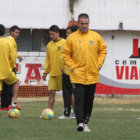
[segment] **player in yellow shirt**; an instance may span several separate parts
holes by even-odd
[[[23,60],[21,56],[17,53],[17,46],[16,39],[19,37],[20,33],[20,28],[16,25],[15,25],[11,27],[10,30],[10,36],[6,37],[6,38],[9,42],[12,47],[15,58],[14,61],[14,66],[12,68],[13,71],[16,75],[16,58],[18,58],[20,62]],[[11,109],[12,95],[13,97],[12,85],[8,85],[4,82],[3,81],[3,85],[1,97],[1,109],[3,110],[7,110]],[[17,102],[18,109],[21,109],[20,105]]]
[[[14,47],[16,54],[16,58],[18,58],[20,62],[24,59],[17,53],[17,45],[16,41],[18,38],[20,34],[20,28],[16,25],[15,25],[11,27],[10,30],[10,36],[6,37],[10,42],[10,44],[11,42],[13,47]],[[14,68],[16,68],[16,64],[15,62]]]
[[[62,89],[62,80],[61,63],[61,50],[64,44],[65,40],[60,37],[59,32],[59,27],[55,25],[52,25],[49,30],[49,33],[52,41],[49,42],[46,48],[46,56],[44,69],[43,76],[43,80],[47,80],[46,79],[47,74],[49,74],[48,90],[49,98],[48,105],[50,109],[53,109],[54,104],[55,100],[55,95],[56,91],[58,91]]]
[[[14,107],[18,106],[16,105],[17,101],[17,96],[19,88],[19,81],[15,74],[12,70],[12,68],[14,65],[14,61],[15,57],[14,55],[12,46],[10,44],[7,39],[6,40],[3,36],[5,33],[5,28],[4,26],[0,24],[0,65],[1,63],[0,72],[0,93],[2,89],[2,82],[4,82],[9,85],[12,85],[13,83],[13,101],[12,106]]]
[[[77,124],[78,126],[77,131],[81,131],[90,132],[92,131],[88,128],[88,123],[92,112],[94,97],[95,92],[96,88],[96,83],[100,82],[99,81],[99,71],[103,64],[107,53],[106,45],[104,41],[101,36],[97,33],[93,31],[89,30],[89,16],[85,13],[83,13],[78,16],[78,25],[79,29],[75,32],[69,35],[66,40],[64,48],[62,52],[63,58],[65,63],[69,66],[70,70],[70,76],[71,82],[73,85],[75,100],[75,111]]]

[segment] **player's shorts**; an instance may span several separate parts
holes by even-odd
[[[8,85],[11,85],[15,83],[18,79],[13,71],[8,78],[3,80],[0,80],[0,92],[2,89],[2,82],[4,82]]]
[[[57,91],[62,90],[62,76],[61,75],[59,76],[50,76],[49,79],[48,86],[48,90],[56,90]]]

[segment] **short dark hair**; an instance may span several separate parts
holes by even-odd
[[[54,32],[59,33],[60,31],[59,27],[57,25],[53,25],[49,28],[49,32],[50,31]]]
[[[67,26],[67,31],[68,29],[72,31],[70,32],[74,32],[77,31],[78,27],[79,26],[69,26],[68,28]]]
[[[0,24],[0,36],[3,36],[5,33],[5,29],[4,25]]]
[[[81,13],[78,17],[78,22],[80,18],[86,19],[90,19],[89,18],[88,14],[84,13]]]
[[[21,29],[16,25],[15,25],[10,28],[10,32],[12,32],[13,30],[13,33],[16,29],[19,30]]]

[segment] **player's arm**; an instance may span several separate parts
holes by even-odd
[[[20,62],[24,59],[17,53],[16,55]]]
[[[17,45],[15,41],[15,46],[16,54],[16,58],[18,58],[20,62],[24,59],[17,53]]]
[[[98,54],[98,66],[100,70],[102,66],[103,65],[107,52],[107,47],[102,37],[100,35],[99,37],[99,41]]]
[[[12,68],[14,67],[15,63],[15,53],[13,48],[8,42],[9,48],[9,61]]]
[[[62,51],[62,56],[65,64],[66,63],[69,67],[71,72],[72,71],[73,71],[75,67],[75,65],[73,61],[72,60],[72,47],[71,42],[69,38],[67,38],[65,43],[64,46],[63,50]]]
[[[62,56],[61,54],[60,60],[60,64],[61,72],[65,71],[64,70],[64,61]]]
[[[46,78],[46,77],[50,70],[50,60],[49,47],[47,45],[46,50],[46,56],[45,61],[44,70],[42,78],[45,82]]]
[[[16,58],[20,57],[19,56],[18,52],[17,54],[16,52]]]
[[[64,70],[64,62],[62,54],[62,52],[60,58],[60,64],[61,72],[65,71]],[[64,45],[63,43],[62,50],[61,52],[63,51],[64,47]]]

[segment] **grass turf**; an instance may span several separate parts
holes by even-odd
[[[8,112],[1,111],[2,115],[2,117],[0,120],[0,140],[10,140],[8,139],[15,140],[140,140],[140,134],[139,136],[140,128],[140,119],[137,119],[137,117],[140,117],[140,103],[126,104],[107,102],[106,103],[102,102],[96,102],[95,100],[95,102],[92,115],[89,124],[89,128],[91,128],[91,133],[79,132],[76,131],[77,128],[75,119],[63,120],[58,120],[57,117],[63,113],[63,103],[61,102],[56,102],[54,107],[55,117],[53,120],[44,120],[39,117],[40,115],[42,110],[46,108],[47,104],[47,102],[38,102],[20,103],[22,107],[22,109],[20,118],[16,119],[9,119],[7,113]]]

